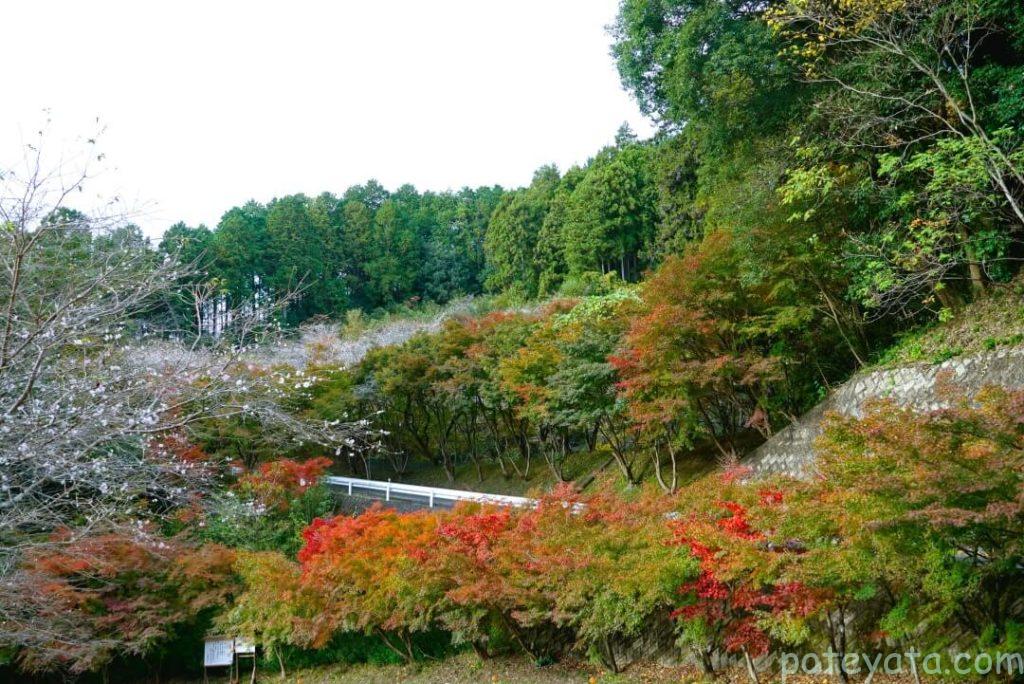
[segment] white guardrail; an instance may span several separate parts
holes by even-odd
[[[451,508],[459,501],[466,501],[510,507],[530,507],[536,505],[536,501],[530,498],[423,486],[338,476],[327,476],[323,480],[328,486],[338,488],[348,495],[387,501],[398,501],[419,504],[427,508]]]

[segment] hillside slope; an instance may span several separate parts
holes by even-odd
[[[944,383],[949,382],[971,393],[989,385],[1000,385],[1012,388],[1024,388],[1024,346],[1014,346],[986,352],[962,356],[936,364],[923,363],[859,374],[833,391],[828,398],[803,415],[799,420],[778,432],[745,459],[743,463],[759,475],[782,474],[800,477],[813,473],[814,442],[822,431],[821,422],[827,413],[834,412],[844,415],[859,416],[865,403],[873,399],[888,399],[924,410],[939,408],[942,404],[941,388]]]

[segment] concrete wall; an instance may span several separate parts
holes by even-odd
[[[831,392],[827,399],[792,424],[781,430],[745,459],[743,464],[754,469],[755,475],[784,474],[799,477],[813,474],[813,443],[821,433],[821,422],[826,413],[833,412],[843,415],[859,416],[867,399],[889,398],[903,405],[910,405],[923,410],[939,408],[941,404],[936,392],[936,379],[941,376],[972,393],[988,385],[999,385],[1014,388],[1024,388],[1024,347],[1014,347],[977,355],[952,359],[940,364],[922,364],[861,374]]]

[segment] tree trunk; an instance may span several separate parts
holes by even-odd
[[[846,671],[845,664],[846,647],[845,618],[845,612],[841,605],[835,612],[829,611],[826,615],[827,625],[829,629],[829,639],[833,651],[838,656],[840,677],[843,682],[848,684],[849,680],[849,675]]]
[[[714,676],[716,673],[711,655],[711,649],[707,648],[699,649],[694,647],[700,661],[704,673],[710,675]]]
[[[526,643],[517,627],[502,613],[501,619],[518,645],[534,660],[538,660],[538,657],[534,650],[529,646]]]
[[[970,236],[965,226],[962,230],[962,236],[964,243],[964,249],[969,272],[972,292],[973,296],[976,298],[984,293],[986,289],[984,275],[979,260],[977,259],[976,252],[970,241]]]
[[[598,437],[599,423],[594,425],[592,429],[585,431],[588,452],[593,452],[596,447],[597,439]]]
[[[634,474],[632,465],[626,458],[622,448],[609,426],[600,430],[611,450],[616,463],[619,467],[628,484],[633,485],[639,484],[639,478]],[[599,419],[599,426],[604,425],[607,421],[604,419]]]
[[[603,644],[606,655],[606,660],[605,664],[609,667],[613,674],[618,674],[620,671],[616,661],[610,637],[606,636],[603,639]]]
[[[386,647],[397,655],[405,662],[408,664],[412,663],[413,659],[411,653],[411,647],[405,644],[405,640],[401,635],[399,636],[400,640],[406,648],[404,650],[392,642],[384,631],[379,628],[375,630],[379,637]]]
[[[409,664],[410,663],[414,662],[415,658],[411,636],[407,630],[403,630],[400,634],[400,637],[404,646],[408,659]]]
[[[857,347],[846,332],[844,322],[833,302],[823,286],[819,286],[819,290],[825,300],[829,310],[829,314],[835,324],[840,334],[856,361],[859,367],[863,368],[867,365]]]
[[[661,458],[660,451],[657,446],[653,446],[653,452],[654,468],[657,481],[659,485],[665,493],[671,494],[675,492],[678,485],[677,463],[674,449],[669,444],[667,448],[669,453],[671,464],[671,479],[669,484],[666,484],[661,470]]]
[[[760,684],[757,672],[752,659],[746,648],[743,648],[743,653],[748,675],[753,683],[754,684]]]

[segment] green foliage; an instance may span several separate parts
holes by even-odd
[[[348,309],[374,310],[392,308],[426,299],[442,303],[463,295],[480,293],[485,269],[483,249],[485,235],[491,216],[505,191],[496,186],[442,193],[420,193],[407,184],[390,193],[373,180],[363,186],[353,186],[340,197],[325,192],[312,199],[304,195],[284,196],[264,205],[253,201],[227,211],[213,231],[176,224],[166,234],[160,248],[164,253],[178,252],[185,261],[197,263],[201,273],[183,286],[204,285],[229,306],[267,306],[284,294],[293,293],[283,321],[294,325],[316,316],[340,316]],[[185,296],[173,308],[179,317],[194,325],[193,302]]]
[[[567,272],[571,277],[590,271],[605,273],[617,271],[623,281],[633,281],[639,276],[641,252],[648,251],[652,241],[656,216],[654,187],[649,173],[649,150],[635,144],[629,144],[606,159],[599,158],[586,170],[586,174],[569,195],[562,234]]]
[[[493,217],[488,227],[484,245],[488,270],[486,285],[491,290],[506,290],[528,297],[535,297],[538,292],[540,271],[535,251],[545,216],[551,205],[560,180],[558,170],[553,166],[546,166],[537,170],[530,186],[505,196],[495,209]]]
[[[301,531],[315,519],[330,514],[334,509],[335,504],[333,496],[325,486],[315,486],[307,489],[292,500],[286,508],[262,508],[252,501],[228,492],[219,498],[196,532],[201,540],[249,551],[277,551],[294,558],[301,545]]]
[[[881,404],[859,418],[832,418],[820,444],[823,478],[807,482],[743,483],[731,471],[721,480],[684,481],[714,454],[729,461],[805,409],[859,365],[944,359],[1024,341],[1017,272],[1024,213],[1024,16],[1015,0],[621,0],[611,46],[623,84],[660,127],[654,139],[640,142],[625,125],[609,145],[564,173],[543,165],[526,188],[420,192],[408,185],[389,191],[373,180],[338,194],[292,195],[230,208],[214,229],[174,224],[154,251],[134,225],[93,236],[86,216],[67,208],[43,218],[39,259],[25,264],[18,288],[93,276],[112,260],[129,259],[142,271],[171,253],[196,266],[170,299],[141,306],[139,330],[223,332],[231,307],[262,311],[291,294],[280,321],[291,326],[322,316],[344,320],[343,335],[356,337],[392,315],[427,316],[453,298],[492,291],[491,310],[454,318],[401,344],[376,348],[350,368],[327,366],[315,353],[299,390],[283,390],[278,409],[316,423],[362,419],[379,430],[371,441],[340,443],[331,462],[288,442],[246,413],[194,423],[177,456],[190,463],[232,464],[244,470],[236,491],[218,493],[164,524],[217,547],[88,534],[52,556],[26,556],[15,598],[80,637],[61,651],[41,636],[19,652],[0,651],[27,670],[92,670],[128,653],[159,658],[175,639],[195,640],[237,572],[245,588],[217,623],[224,629],[254,635],[280,663],[413,661],[468,643],[484,655],[519,649],[545,663],[573,647],[617,670],[616,649],[674,614],[680,639],[710,671],[721,653],[763,654],[779,646],[873,649],[879,641],[1019,650],[1022,637],[1021,394],[990,389],[927,414]],[[398,477],[428,466],[452,482],[460,469],[496,473],[525,490],[545,465],[553,482],[569,481],[606,462],[616,464],[629,499],[557,488],[530,511],[490,511],[471,507],[435,516],[380,511],[333,519],[331,494],[314,483],[329,465],[372,476],[383,465]],[[53,302],[30,296],[20,318],[53,316]],[[638,491],[653,476],[668,498]]]
[[[337,664],[353,665],[362,664],[377,666],[401,664],[403,660],[393,651],[387,647],[381,638],[357,633],[347,632],[336,635],[328,644],[320,648],[303,648],[287,645],[281,646],[281,655],[286,668],[299,670],[320,665]],[[433,632],[412,637],[415,650],[421,662],[429,662],[451,656],[453,652],[450,635],[443,632]]]
[[[301,590],[298,569],[282,555],[275,551],[238,553],[234,568],[241,580],[245,589],[229,609],[218,617],[217,626],[222,629],[254,639],[264,650],[265,658],[282,657],[282,648],[295,638],[295,617],[303,615],[308,617],[315,608],[308,596]]]
[[[830,481],[826,489],[845,517],[841,534],[850,539],[850,547],[870,556],[890,587],[903,587],[914,603],[917,621],[927,616],[930,623],[956,618],[979,639],[989,629],[998,637],[1007,633],[1013,613],[1007,594],[1018,595],[1024,576],[1021,572],[1020,526],[1024,520],[1018,498],[1024,471],[1020,462],[1020,394],[990,387],[973,397],[965,397],[949,387],[945,390],[950,409],[922,415],[889,406],[877,406],[859,421],[833,419],[823,440],[822,456]],[[858,481],[853,496],[840,493],[854,480]],[[871,527],[873,533],[856,532]]]
[[[892,367],[909,363],[924,362],[936,363],[958,355],[980,353],[1004,347],[1018,345],[1024,342],[1024,309],[1021,304],[1021,296],[1024,291],[1024,285],[1019,278],[1008,284],[993,286],[987,296],[972,303],[955,312],[951,312],[949,318],[932,325],[920,328],[900,337],[892,346],[884,350],[877,358],[876,366]]]
[[[615,145],[603,149],[584,166],[572,168],[560,178],[555,167],[546,166],[538,170],[530,187],[507,197],[496,211],[488,230],[485,244],[489,274],[487,282],[490,289],[511,291],[527,297],[550,294],[564,287],[568,293],[579,293],[582,283],[606,274],[617,273],[623,281],[636,281],[646,266],[652,265],[657,219],[657,191],[653,174],[654,147],[637,142],[627,127],[617,138]]]
[[[645,112],[672,124],[698,126],[706,142],[717,147],[737,141],[775,125],[786,115],[789,101],[801,87],[792,77],[793,71],[779,56],[780,44],[762,20],[765,11],[776,3],[719,2],[711,0],[627,0],[622,3],[613,29],[614,43],[612,48],[624,87],[633,94]]]
[[[287,320],[292,323],[298,323],[319,312],[335,312],[343,310],[348,303],[343,282],[336,277],[338,243],[337,236],[330,223],[331,198],[323,196],[312,201],[301,194],[276,199],[267,205],[266,222],[267,244],[267,258],[274,266],[266,279],[271,292],[289,292],[301,289],[301,296],[286,312]]]

